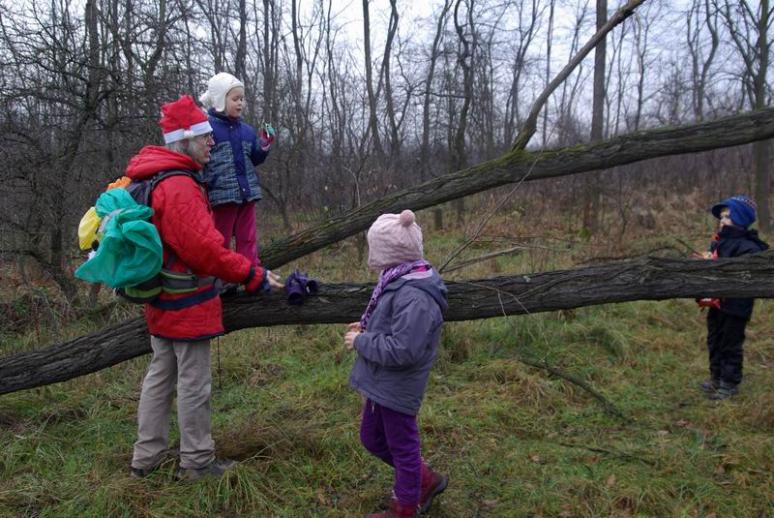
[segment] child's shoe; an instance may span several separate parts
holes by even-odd
[[[738,389],[736,385],[731,384],[721,381],[718,385],[715,391],[710,393],[707,395],[708,399],[713,400],[724,400],[730,398],[738,393]]]
[[[420,513],[426,513],[430,507],[434,498],[445,490],[448,484],[448,477],[435,472],[423,461],[421,467],[421,476]]]
[[[397,499],[393,498],[390,503],[390,506],[388,510],[380,513],[368,514],[365,518],[414,518],[418,516],[418,505],[410,506],[405,506],[400,504]]]
[[[700,385],[701,390],[707,394],[710,394],[716,391],[719,386],[720,382],[717,378],[708,378],[707,380],[703,381]]]

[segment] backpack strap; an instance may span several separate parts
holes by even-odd
[[[199,277],[193,274],[188,268],[186,272],[172,272],[171,268],[177,258],[173,251],[168,249],[168,259],[161,271],[160,275],[162,290],[167,293],[183,293],[196,291],[198,288],[213,286],[217,279],[211,276],[205,277]],[[201,181],[193,171],[181,169],[172,169],[160,172],[149,178],[138,181],[134,181],[126,188],[138,203],[151,207],[152,199],[152,192],[159,183],[167,178],[174,176],[187,176],[193,179],[197,184],[202,185]],[[198,303],[191,299],[190,303]]]
[[[126,188],[138,204],[146,205],[151,208],[151,197],[153,189],[163,180],[172,176],[187,176],[191,178],[200,185],[201,182],[193,171],[178,169],[162,171],[149,178],[137,181],[132,181]]]

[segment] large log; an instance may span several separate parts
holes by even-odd
[[[745,297],[774,298],[774,251],[742,258],[713,261],[670,259],[652,257],[569,270],[501,277],[449,284],[449,307],[444,317],[450,322],[547,311],[618,302],[695,297]],[[143,320],[135,319],[46,349],[18,354],[0,359],[0,394],[8,393],[62,381],[100,370],[150,352],[148,334]],[[279,294],[256,298],[244,296],[226,300],[224,306],[224,323],[228,332],[245,328],[286,324],[343,323],[357,320],[366,304],[373,286],[364,284],[324,284],[319,295],[309,299],[301,306],[288,306]]]
[[[326,222],[288,237],[273,241],[262,249],[262,261],[270,268],[274,268],[364,230],[382,213],[399,211],[405,209],[419,210],[506,184],[590,172],[659,157],[705,151],[712,149],[734,146],[774,137],[774,108],[767,109],[694,125],[638,132],[595,144],[579,145],[561,149],[532,151],[514,150],[500,157],[463,170],[440,176],[425,183],[390,193],[380,199],[343,214],[331,218]]]

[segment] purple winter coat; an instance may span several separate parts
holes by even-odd
[[[400,278],[387,285],[369,321],[367,331],[358,335],[353,344],[358,355],[350,375],[350,385],[366,397],[379,404],[396,411],[411,415],[417,415],[424,394],[430,370],[435,359],[443,321],[442,312],[447,308],[446,287],[434,268],[430,277],[418,279]]]

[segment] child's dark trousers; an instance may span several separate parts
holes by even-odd
[[[715,308],[710,308],[707,318],[707,342],[709,357],[710,372],[712,379],[734,386],[738,385],[742,379],[743,355],[743,345],[745,338],[745,330],[748,319],[726,313]]]

